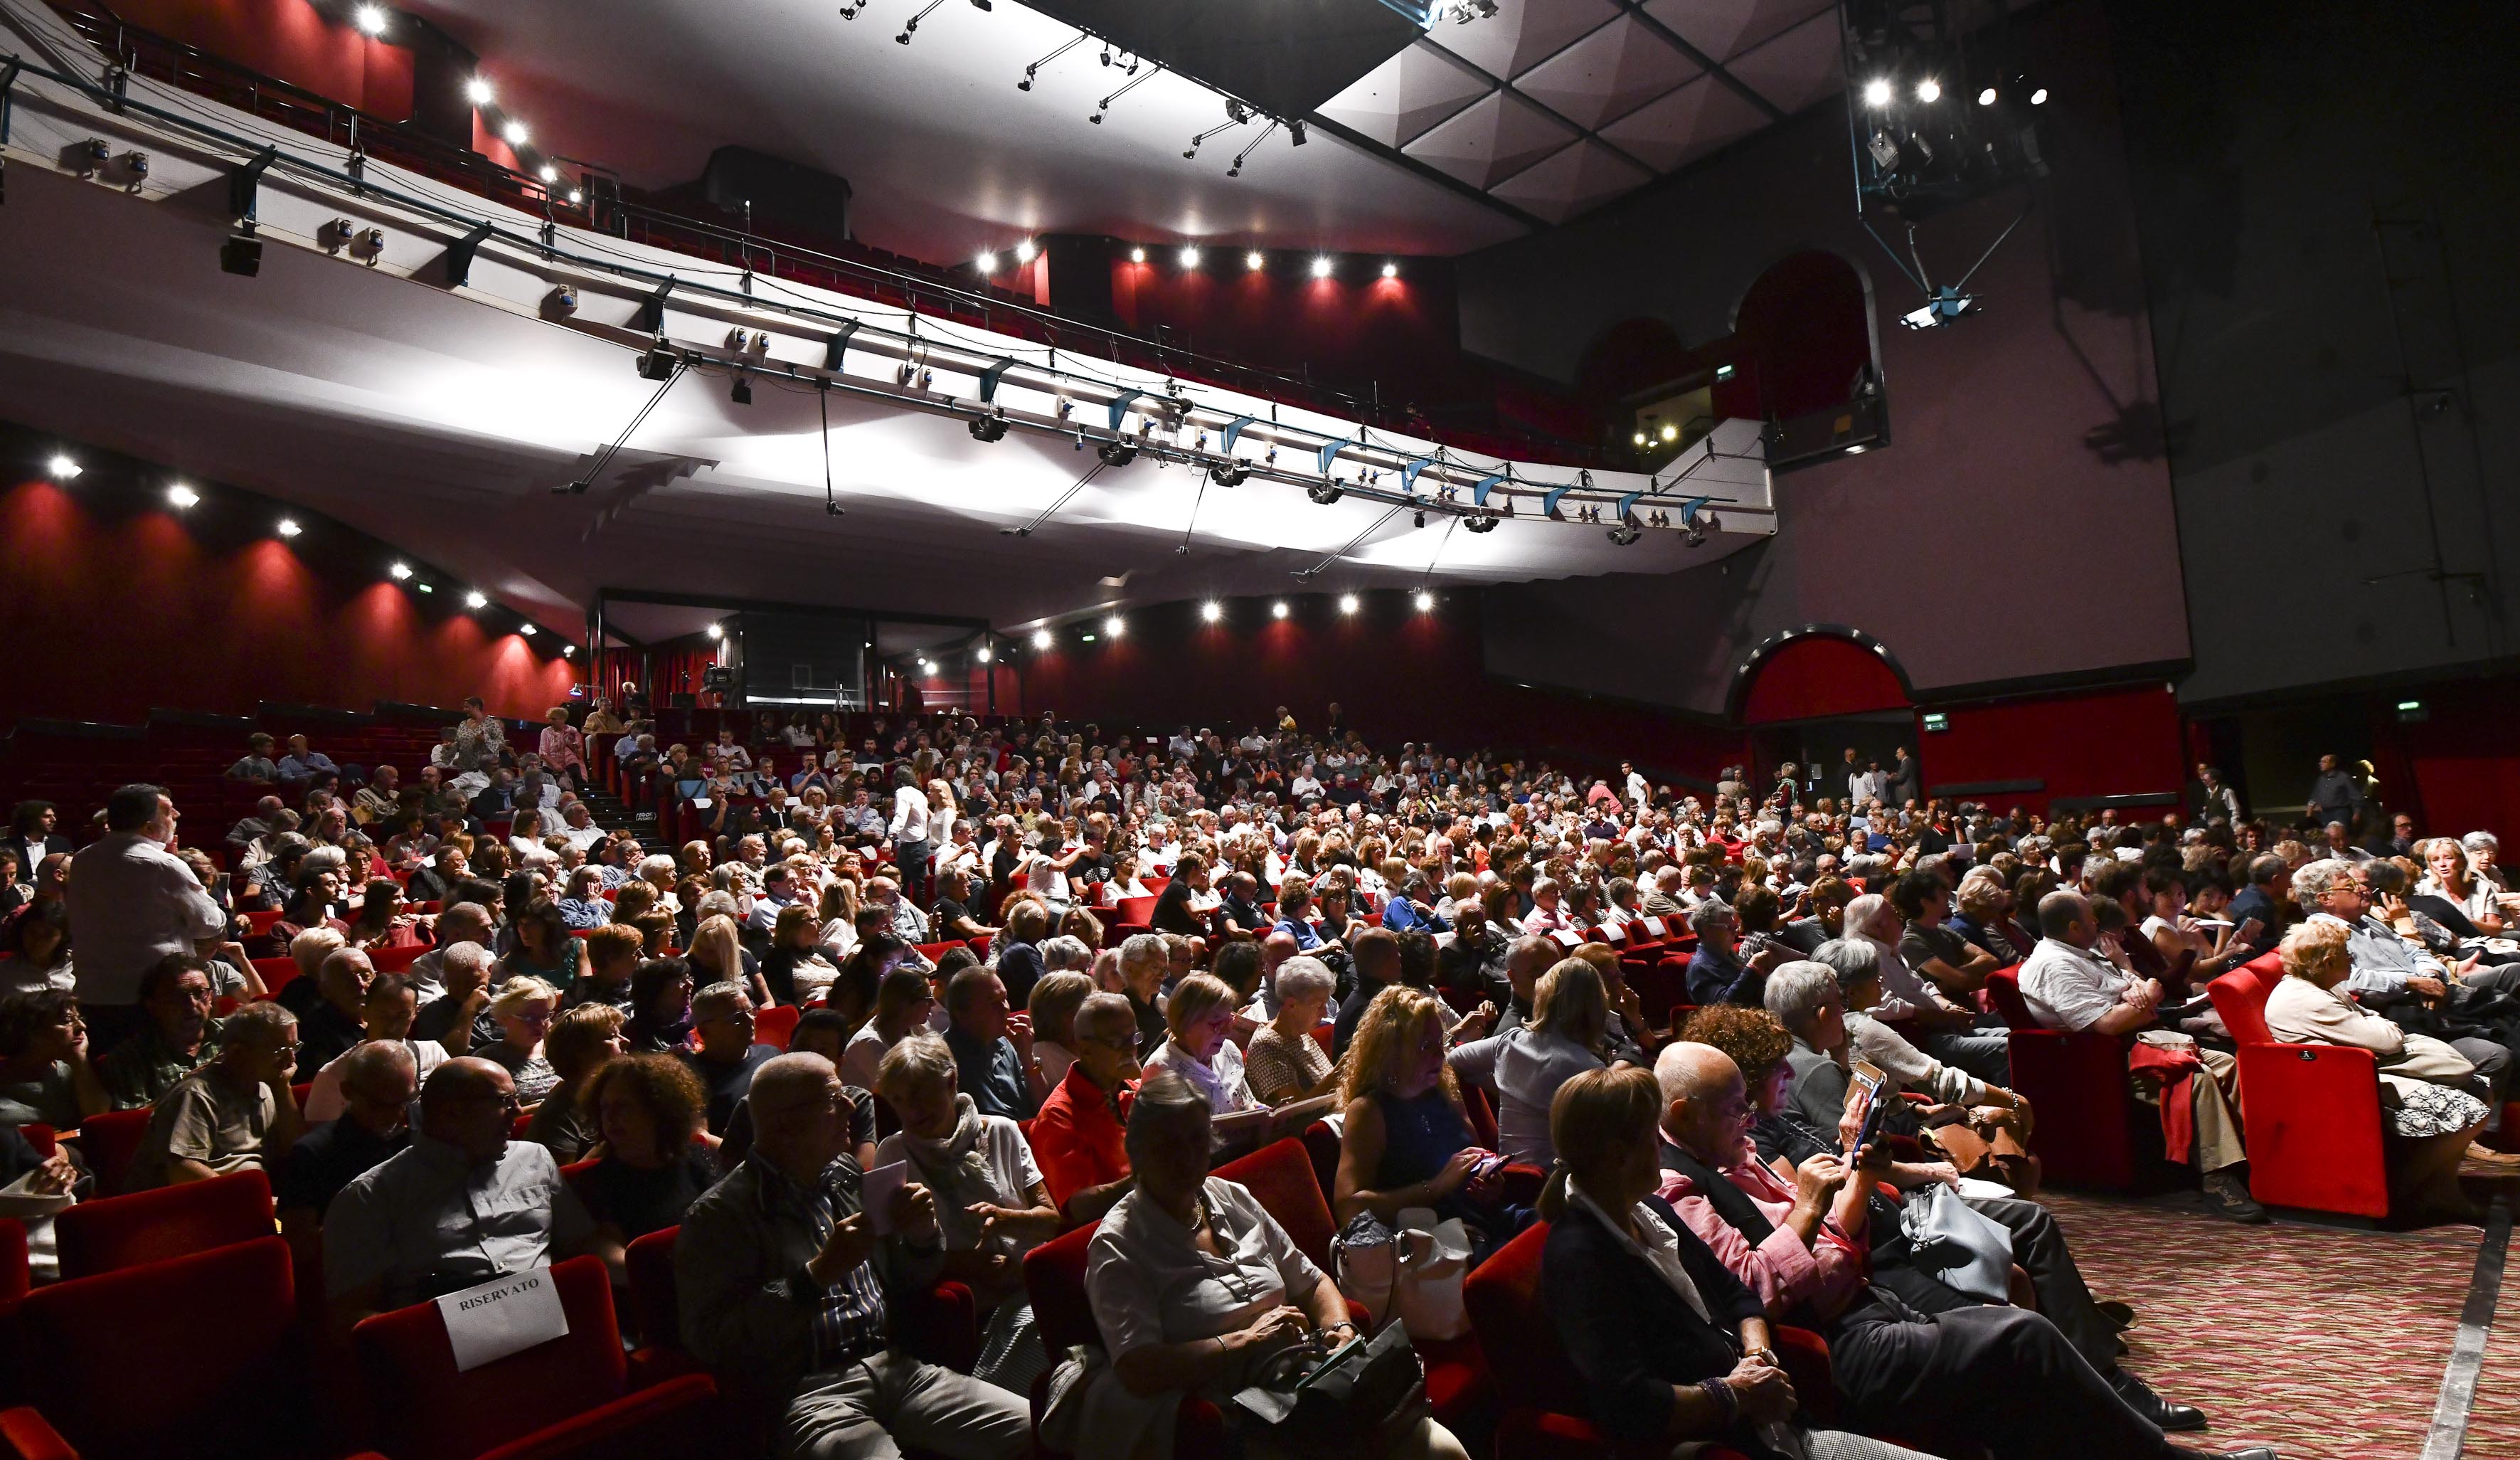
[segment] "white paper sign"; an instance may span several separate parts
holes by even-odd
[[[1668,932],[1668,925],[1661,916],[1649,916],[1643,919],[1644,926],[1650,935],[1658,938],[1665,936]]]
[[[520,1273],[506,1275],[473,1288],[436,1299],[459,1373],[465,1372],[546,1342],[566,1336],[568,1329],[562,1301],[547,1268],[536,1268]]]
[[[1565,948],[1571,950],[1580,946],[1583,940],[1580,935],[1570,930],[1557,930],[1551,935],[1552,938]]]
[[[909,1166],[906,1161],[871,1168],[864,1173],[862,1184],[862,1198],[872,1230],[877,1236],[889,1235],[893,1229],[889,1214],[895,1195],[907,1184]]]

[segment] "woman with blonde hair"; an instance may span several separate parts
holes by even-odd
[[[1458,1046],[1446,1060],[1451,1072],[1499,1093],[1498,1120],[1500,1149],[1510,1161],[1547,1167],[1555,1158],[1550,1137],[1550,1113],[1559,1088],[1575,1075],[1608,1063],[1609,1001],[1599,970],[1584,959],[1570,957],[1557,962],[1538,981],[1531,1021],[1505,1033]]]
[[[2291,928],[2278,946],[2284,977],[2270,993],[2263,1016],[2277,1042],[2346,1044],[2371,1051],[2377,1069],[2381,1102],[2395,1145],[2388,1166],[2392,1209],[2408,1208],[2417,1218],[2482,1221],[2484,1210],[2462,1192],[2455,1177],[2462,1159],[2471,1153],[2500,1166],[2520,1165],[2520,1157],[2471,1147],[2489,1113],[2483,1098],[2492,1091],[2467,1056],[2444,1040],[2409,1031],[2346,1000],[2335,991],[2351,974],[2348,926],[2331,920],[2312,920]]]
[[[1448,1011],[1434,995],[1404,984],[1392,984],[1378,992],[1361,1017],[1342,1068],[1342,1142],[1334,1188],[1334,1212],[1342,1225],[1366,1210],[1394,1225],[1405,1208],[1431,1208],[1439,1217],[1461,1217],[1473,1233],[1473,1262],[1517,1231],[1525,1214],[1504,1209],[1503,1159],[1476,1145],[1457,1079],[1445,1064]]]
[[[701,986],[717,981],[735,982],[743,987],[757,1009],[771,1007],[776,1003],[753,956],[742,947],[735,919],[720,911],[702,917],[696,928],[687,956],[696,981]]]
[[[544,1043],[560,1006],[561,991],[540,978],[526,976],[508,979],[497,987],[486,1008],[500,1035],[486,1044],[475,1043],[469,1053],[500,1065],[511,1074],[519,1106],[529,1109],[537,1106],[560,1080],[560,1075],[545,1056]]]
[[[1163,1010],[1169,1037],[1143,1065],[1147,1074],[1169,1071],[1190,1081],[1207,1100],[1213,1115],[1220,1117],[1263,1107],[1249,1088],[1240,1052],[1229,1037],[1238,1008],[1234,990],[1221,980],[1206,974],[1194,974],[1178,981]]]

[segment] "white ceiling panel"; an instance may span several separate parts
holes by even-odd
[[[1642,10],[1700,51],[1719,62],[1725,62],[1817,15],[1834,13],[1834,7],[1823,0],[1646,0]]]
[[[1577,134],[1571,126],[1524,99],[1500,91],[1417,140],[1406,150],[1410,156],[1481,188],[1487,188],[1572,141]]]
[[[1843,96],[1845,85],[1840,32],[1834,14],[1824,14],[1729,62],[1726,68],[1785,113],[1791,114],[1833,95]]]
[[[1440,48],[1420,41],[1395,56],[1321,107],[1321,114],[1387,146],[1402,147],[1493,90],[1492,85]]]
[[[1649,26],[1624,15],[1514,79],[1514,88],[1579,125],[1592,128],[1632,111],[1701,73],[1700,68]]]
[[[1651,176],[1607,148],[1589,140],[1566,148],[1493,188],[1496,195],[1557,223],[1648,181]]]
[[[1767,114],[1721,79],[1710,76],[1689,83],[1604,127],[1601,136],[1660,171],[1667,172],[1761,128],[1767,121]]]

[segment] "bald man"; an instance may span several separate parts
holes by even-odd
[[[849,1102],[835,1067],[821,1055],[788,1052],[759,1066],[744,1101],[756,1134],[746,1159],[686,1210],[674,1251],[683,1343],[731,1386],[785,1410],[785,1452],[805,1460],[899,1460],[903,1441],[956,1460],[1015,1460],[1030,1449],[1030,1408],[1023,1396],[911,1356],[893,1341],[890,1304],[932,1285],[943,1268],[933,1195],[915,1181],[895,1190],[883,1237],[863,1209],[862,1172],[850,1152]]]
[[[1887,1260],[1900,1234],[1870,1229],[1868,1208],[1872,1181],[1887,1162],[1851,1164],[1836,1153],[1814,1152],[1787,1175],[1759,1162],[1747,1131],[1759,1112],[1732,1058],[1709,1045],[1676,1041],[1660,1054],[1654,1072],[1664,1099],[1661,1159],[1667,1180],[1660,1193],[1726,1267],[1757,1294],[1772,1320],[1815,1328],[1830,1341],[1832,1370],[1850,1422],[1868,1428],[1888,1424],[1946,1453],[1989,1451],[1999,1460],[2040,1460],[2062,1453],[2118,1460],[2195,1460],[2196,1452],[2169,1442],[2163,1429],[2203,1429],[2206,1417],[2192,1407],[2166,1402],[2125,1370],[2096,1368],[2046,1315],[2022,1307],[1964,1300],[1928,1313],[1911,1302],[1912,1290],[1867,1283],[1867,1249],[1879,1244]],[[2234,1454],[2270,1460],[2271,1450]]]
[[[335,1199],[324,1219],[326,1290],[336,1329],[343,1335],[365,1317],[557,1261],[584,1247],[593,1222],[561,1177],[557,1160],[542,1146],[508,1139],[518,1106],[510,1072],[488,1060],[452,1058],[432,1071],[421,1089],[419,1126],[410,1147],[358,1177]]]

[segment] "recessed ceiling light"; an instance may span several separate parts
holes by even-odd
[[[1326,279],[1331,276],[1334,266],[1332,260],[1327,256],[1317,256],[1311,263],[1310,270],[1313,277],[1317,279]]]
[[[387,13],[382,6],[374,4],[361,4],[353,11],[353,23],[360,31],[371,36],[380,36],[386,30],[389,18]]]
[[[413,570],[407,565],[397,561],[389,567],[389,573],[395,580],[407,580],[413,577]]]
[[[1283,619],[1289,616],[1289,607],[1283,600],[1273,603],[1272,610],[1273,618]]]
[[[1415,607],[1420,612],[1430,612],[1436,603],[1432,594],[1422,590],[1415,596]]]
[[[476,610],[486,607],[488,602],[486,596],[477,590],[468,592],[465,600],[467,608]]]
[[[1220,621],[1222,617],[1222,610],[1221,605],[1213,601],[1202,604],[1200,612],[1203,621],[1212,623]]]
[[[1129,256],[1133,263],[1144,264],[1147,260],[1147,251],[1142,247],[1132,247]]]
[[[1200,264],[1201,251],[1196,246],[1186,246],[1179,251],[1179,261],[1183,268],[1195,268]]]
[[[495,92],[493,84],[485,77],[476,75],[468,80],[465,88],[468,99],[476,106],[486,106],[494,100]]]
[[[301,534],[302,528],[293,519],[282,518],[275,527],[279,535],[288,538],[293,538]]]
[[[179,482],[171,486],[166,495],[172,505],[179,509],[187,509],[197,504],[200,500],[199,494],[188,485]]]
[[[1045,651],[1053,647],[1054,637],[1047,628],[1036,631],[1032,637],[1032,645],[1036,650]]]
[[[83,469],[75,460],[67,454],[55,454],[48,462],[47,469],[50,476],[57,481],[67,481],[74,479],[81,474]]]
[[[993,274],[998,265],[997,255],[992,251],[982,251],[975,259],[975,268],[983,275]]]
[[[1033,241],[1028,239],[1018,242],[1013,251],[1014,256],[1019,263],[1028,263],[1036,256],[1037,249]]]
[[[1875,108],[1886,107],[1893,98],[1894,90],[1888,78],[1875,78],[1865,83],[1863,98],[1867,105]]]
[[[1392,261],[1386,261],[1381,266],[1380,271],[1381,277],[1387,280],[1396,278],[1399,271],[1397,263]]]
[[[1264,269],[1267,261],[1265,255],[1257,250],[1246,252],[1245,258],[1246,268],[1252,271],[1258,271]]]
[[[513,146],[523,146],[530,135],[528,127],[521,119],[511,118],[506,124],[502,134],[507,142]]]
[[[1122,636],[1125,630],[1125,624],[1123,618],[1116,614],[1106,618],[1104,625],[1105,632],[1111,637],[1116,638]]]
[[[1353,615],[1358,612],[1361,605],[1358,596],[1353,594],[1342,595],[1339,601],[1339,610],[1344,615]]]

